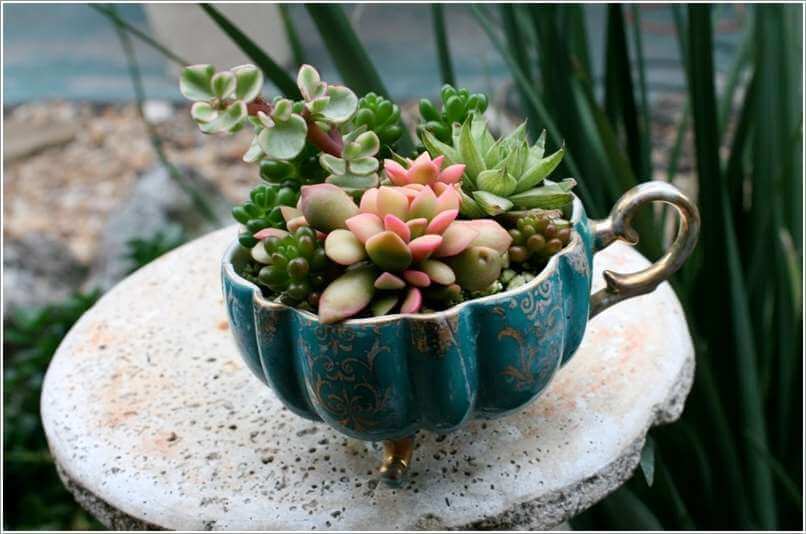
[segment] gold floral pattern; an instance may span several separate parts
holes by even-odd
[[[388,347],[382,346],[380,336],[376,334],[372,348],[364,354],[358,353],[352,349],[355,333],[351,328],[336,326],[318,326],[314,332],[319,347],[313,348],[304,340],[300,340],[302,349],[310,374],[310,380],[306,382],[309,393],[316,403],[342,426],[358,432],[363,432],[378,426],[391,412],[392,387],[388,386],[379,390],[375,379],[375,368],[378,355],[390,351]]]
[[[551,280],[546,280],[531,291],[526,292],[517,305],[529,327],[521,331],[508,325],[498,332],[497,339],[509,338],[516,342],[519,352],[517,365],[507,365],[500,373],[511,383],[516,391],[526,391],[542,385],[546,382],[544,374],[546,370],[539,367],[541,353],[552,355],[561,353],[563,338],[563,321],[562,300],[553,295],[553,285]]]

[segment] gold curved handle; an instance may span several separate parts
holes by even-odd
[[[651,266],[636,273],[622,274],[607,270],[602,273],[607,286],[591,296],[590,319],[612,305],[632,297],[652,292],[659,284],[666,280],[681,267],[696,245],[700,226],[700,216],[696,205],[675,187],[665,182],[654,181],[641,184],[633,188],[623,195],[613,207],[608,218],[600,221],[591,221],[595,249],[600,251],[618,238],[634,245],[640,240],[638,234],[631,225],[632,218],[641,206],[650,202],[665,202],[675,207],[680,217],[680,221],[676,238],[667,252]]]

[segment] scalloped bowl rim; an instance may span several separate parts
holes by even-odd
[[[308,320],[327,326],[352,326],[375,325],[404,319],[413,320],[434,320],[458,314],[467,306],[475,304],[481,305],[507,297],[515,297],[538,286],[543,282],[557,269],[560,257],[567,254],[579,246],[583,246],[581,238],[577,232],[573,232],[570,243],[553,256],[537,276],[532,280],[520,287],[461,302],[447,309],[428,313],[399,313],[367,318],[351,319],[327,325],[320,323],[316,314],[287,305],[266,300],[258,286],[242,277],[236,272],[232,259],[240,246],[237,239],[227,248],[223,260],[225,274],[244,286],[253,287],[253,299],[264,307],[280,310],[285,309],[290,310]],[[572,216],[570,221],[573,227],[581,220],[584,209],[580,200],[574,195]]]

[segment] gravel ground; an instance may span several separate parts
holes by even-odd
[[[157,164],[157,158],[134,105],[111,106],[65,103],[44,104],[28,104],[17,107],[6,114],[6,136],[12,138],[16,128],[47,131],[55,122],[75,128],[72,140],[58,146],[38,146],[32,141],[33,154],[6,160],[4,164],[4,238],[17,237],[30,233],[48,232],[65,241],[71,251],[84,263],[89,263],[96,252],[97,239],[109,214],[127,193],[139,174],[147,171]],[[191,166],[216,184],[232,202],[242,199],[257,178],[256,169],[239,161],[250,141],[248,132],[244,131],[232,137],[209,137],[200,133],[185,112],[177,112],[157,123],[158,132],[163,137],[167,156],[174,164]]]
[[[3,194],[4,238],[12,238],[34,233],[49,233],[62,240],[81,263],[89,264],[97,252],[100,234],[110,213],[127,194],[139,174],[153,168],[158,162],[135,105],[96,105],[83,103],[51,102],[27,104],[4,110],[6,141],[17,141],[14,153],[5,152]],[[190,119],[186,108],[176,108],[163,102],[150,102],[145,111],[163,139],[168,159],[176,164],[192,167],[212,182],[233,202],[241,201],[258,179],[256,166],[244,164],[240,158],[249,145],[250,132],[245,130],[231,137],[202,135]],[[653,105],[656,115],[653,119],[653,162],[656,178],[664,178],[682,104],[679,99],[668,98]],[[681,186],[691,189],[690,133],[679,168]],[[404,106],[404,114],[408,116],[412,106]],[[49,137],[56,129],[63,134]]]

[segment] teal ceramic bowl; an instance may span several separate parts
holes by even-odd
[[[399,314],[323,325],[314,314],[265,300],[257,287],[236,274],[239,263],[245,260],[247,252],[235,242],[223,257],[222,282],[232,331],[248,368],[295,414],[316,421],[323,421],[344,434],[367,441],[398,440],[422,429],[444,433],[457,429],[472,418],[494,418],[522,408],[540,395],[563,364],[571,358],[581,343],[589,316],[620,300],[650,291],[680,265],[695,244],[698,225],[696,208],[673,187],[660,183],[648,183],[627,193],[605,221],[589,221],[579,199],[574,201],[571,221],[575,231],[568,246],[551,258],[546,268],[531,282],[517,289],[469,301],[440,312],[425,314]],[[590,298],[593,253],[618,238],[636,238],[628,223],[636,207],[653,199],[673,203],[683,215],[680,235],[668,254],[647,271],[630,275],[605,274],[609,287]]]

